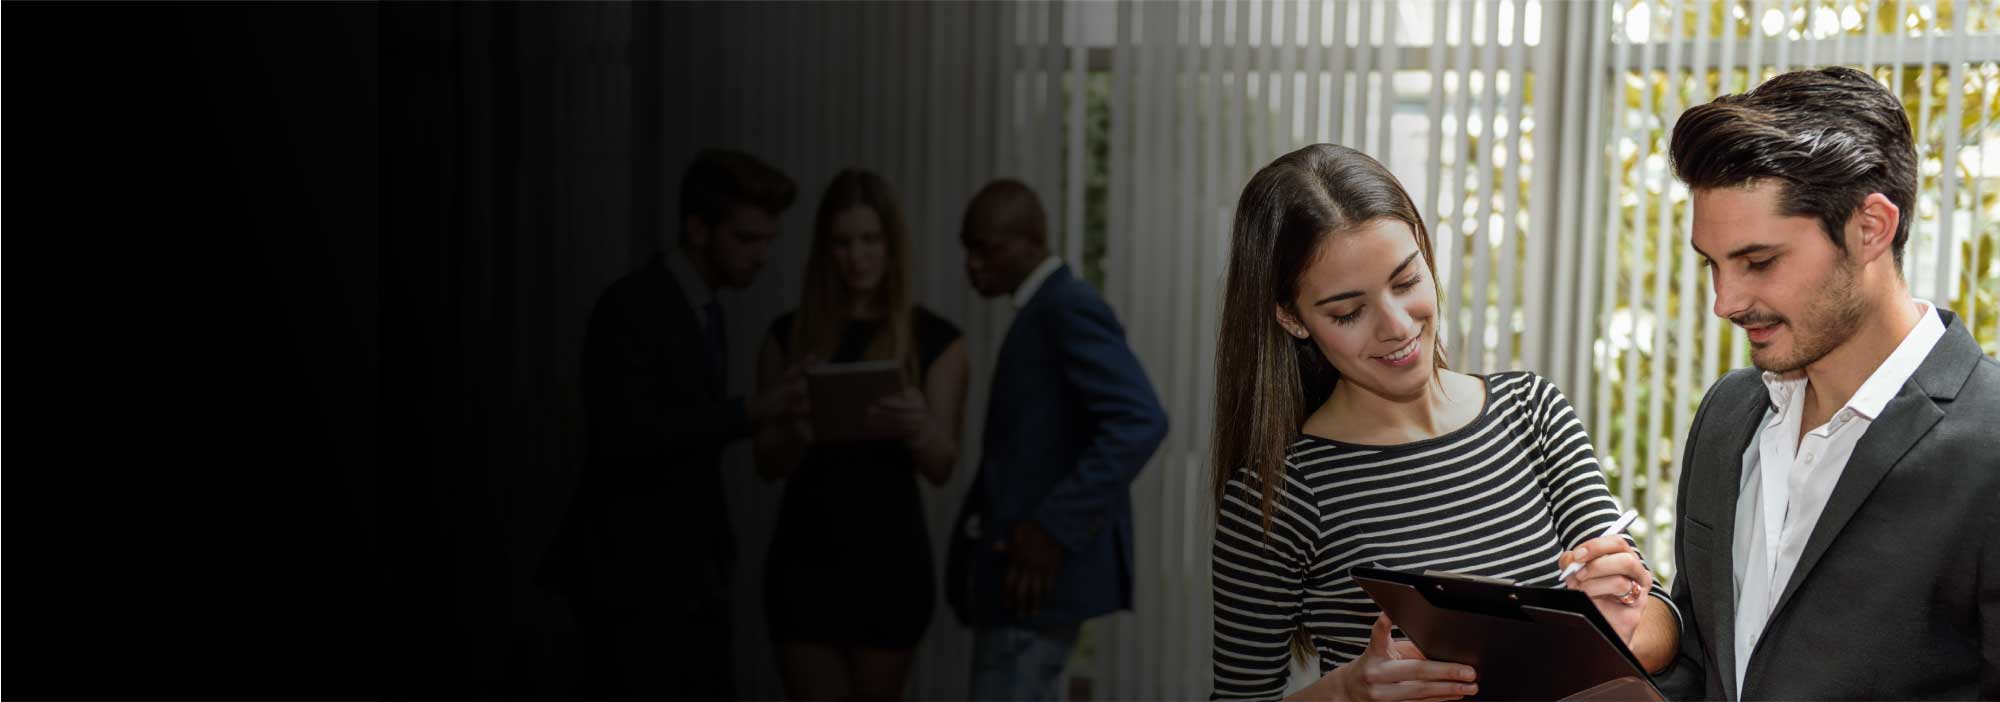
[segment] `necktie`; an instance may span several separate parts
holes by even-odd
[[[727,371],[724,310],[717,300],[711,299],[703,306],[704,316],[704,341],[716,372],[715,377],[719,379],[726,378]]]

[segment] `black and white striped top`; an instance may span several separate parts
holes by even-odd
[[[1309,632],[1324,672],[1345,663],[1364,651],[1378,607],[1346,574],[1351,566],[1375,563],[1398,570],[1438,570],[1511,579],[1525,585],[1557,586],[1559,554],[1602,532],[1622,511],[1602,476],[1588,436],[1560,390],[1531,372],[1508,372],[1489,375],[1483,412],[1465,427],[1435,438],[1396,446],[1362,446],[1302,434],[1290,449],[1268,540],[1264,538],[1256,477],[1244,469],[1229,484],[1218,516],[1213,553],[1214,625],[1214,699],[1279,698],[1286,690],[1291,633],[1302,624]],[[1650,594],[1673,605],[1664,588],[1656,582]]]

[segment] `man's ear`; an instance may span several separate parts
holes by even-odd
[[[1847,243],[1850,255],[1859,263],[1866,264],[1886,255],[1893,255],[1893,245],[1902,214],[1897,206],[1881,193],[1870,193],[1849,218]]]
[[[1295,338],[1304,339],[1309,337],[1309,332],[1293,313],[1281,304],[1274,306],[1274,314],[1281,328],[1289,335]]]

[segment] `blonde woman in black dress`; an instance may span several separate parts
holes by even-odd
[[[755,448],[760,474],[787,482],[767,567],[766,600],[768,619],[788,697],[807,699],[892,699],[902,696],[916,645],[929,625],[935,596],[934,573],[918,478],[943,485],[955,465],[970,363],[960,332],[949,322],[911,301],[911,239],[898,201],[885,179],[869,171],[847,170],[834,177],[817,210],[801,305],[773,323],[759,355],[759,385],[779,382],[789,366],[813,360],[840,362],[888,359],[903,368],[905,392],[871,406],[864,422],[892,439],[816,443],[806,422],[768,427],[757,434]]]

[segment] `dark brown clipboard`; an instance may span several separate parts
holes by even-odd
[[[1413,573],[1366,566],[1351,568],[1350,575],[1389,616],[1399,630],[1431,659],[1467,664],[1479,671],[1479,700],[1623,700],[1662,702],[1666,699],[1585,594],[1565,589],[1518,586],[1495,581],[1445,574]]]

